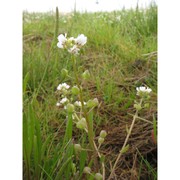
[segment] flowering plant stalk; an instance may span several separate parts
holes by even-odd
[[[64,106],[64,109],[72,113],[72,118],[77,128],[84,130],[87,133],[90,146],[91,150],[93,153],[93,159],[94,163],[97,167],[98,161],[97,157],[98,155],[100,159],[102,159],[102,155],[99,151],[100,146],[104,141],[105,136],[106,138],[107,133],[103,130],[101,131],[99,139],[98,140],[99,146],[98,148],[94,140],[95,136],[95,134],[93,130],[93,121],[89,118],[89,114],[94,108],[98,106],[99,103],[97,98],[91,99],[86,102],[85,101],[83,94],[83,89],[81,85],[77,70],[77,63],[76,58],[79,54],[82,47],[86,44],[87,40],[87,37],[82,34],[80,35],[76,38],[73,37],[67,38],[67,34],[64,35],[62,34],[58,36],[58,41],[57,46],[61,49],[66,49],[71,55],[71,59],[73,63],[73,68],[75,81],[76,85],[74,85],[71,89],[70,86],[65,83],[60,84],[57,88],[57,90],[61,92],[60,93],[62,99],[57,103],[57,106]],[[90,173],[89,167],[85,167],[84,173],[86,173],[90,175],[93,175],[95,179],[105,179],[105,168],[104,161],[102,161],[101,164],[102,170],[102,174],[98,172],[94,175]],[[82,75],[82,79],[86,80],[90,77],[90,73],[87,69]],[[75,144],[74,148],[79,150],[83,149],[80,144]],[[68,75],[68,71],[66,69],[62,69],[63,76],[64,75]]]
[[[135,122],[138,117],[138,113],[143,107],[142,108],[143,101],[144,101],[150,98],[150,95],[149,95],[152,90],[150,88],[142,87],[138,87],[136,88],[137,92],[137,95],[141,97],[140,101],[138,104],[137,101],[134,105],[134,106],[136,110],[135,114],[134,114],[132,122],[130,127],[127,133],[127,135],[123,144],[122,148],[121,148],[114,164],[109,177],[108,180],[112,179],[112,178],[114,175],[115,169],[122,155],[123,154],[129,149],[129,145],[127,145],[128,141],[134,126]],[[144,106],[145,109],[147,107],[147,103],[145,103]]]
[[[86,120],[87,124],[88,136],[91,147],[93,150],[96,150],[96,148],[93,140],[94,138],[93,128],[90,124],[88,116],[86,110],[84,106],[84,102],[83,104],[84,101],[82,89],[80,86],[80,84],[77,73],[76,66],[76,60],[74,56],[72,56],[73,64],[74,73],[76,81],[76,83],[80,91],[79,92],[80,101],[82,105],[82,110],[84,114],[84,116]]]

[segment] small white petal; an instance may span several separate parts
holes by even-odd
[[[60,104],[63,104],[67,102],[68,100],[65,96],[60,102]]]
[[[145,90],[149,93],[153,90],[149,88],[148,88]]]
[[[87,40],[87,37],[83,35],[85,34],[80,34],[75,40],[75,43],[80,46],[84,46],[82,45],[86,44]]]
[[[75,45],[73,47],[68,50],[68,52],[72,54],[76,54],[77,55],[78,54],[80,49]]]
[[[61,33],[58,37],[58,41],[61,42],[65,42],[67,40],[65,36],[62,34]]]
[[[63,48],[62,42],[58,42],[57,45],[59,48]]]
[[[136,88],[137,92],[138,93],[136,94],[141,96],[141,93],[149,93],[153,90],[151,89],[147,87],[147,88],[143,86],[140,87],[138,87]]]
[[[77,101],[73,104],[76,106],[81,107],[82,106],[80,101]]]
[[[64,83],[60,84],[59,84],[57,88],[57,90],[61,90],[64,89],[65,90],[70,88],[70,86],[68,84]]]
[[[60,106],[60,103],[56,103],[56,106]]]
[[[140,87],[140,91],[145,91],[147,89],[144,87]]]

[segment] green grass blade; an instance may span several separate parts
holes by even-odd
[[[153,114],[153,128],[154,132],[153,130],[154,134],[154,137],[157,143],[157,122],[155,116]]]
[[[26,92],[27,84],[30,77],[30,75],[28,71],[24,78],[23,83],[23,94]]]
[[[72,113],[68,113],[68,117],[67,122],[65,134],[63,143],[63,147],[65,143],[66,144],[71,138],[72,140],[72,130],[73,122],[72,117]]]
[[[70,156],[65,162],[60,169],[55,179],[55,180],[59,180],[63,179],[62,174],[65,172],[67,172],[65,168],[67,168],[68,165],[71,161],[73,157],[74,156]]]

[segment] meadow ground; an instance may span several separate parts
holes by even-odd
[[[139,115],[143,119],[137,119],[128,143],[129,147],[128,151],[122,156],[115,171],[117,179],[157,179],[157,147],[152,138],[152,130],[155,129],[155,121],[157,118],[157,5],[152,5],[148,9],[144,10],[137,9],[133,10],[125,10],[108,13],[107,12],[91,13],[73,13],[64,15],[60,14],[57,17],[55,13],[33,13],[23,12],[23,165],[23,179],[93,179],[93,176],[86,176],[82,173],[84,168],[88,163],[88,154],[84,151],[81,152],[78,158],[69,144],[78,143],[84,144],[88,142],[86,133],[78,129],[73,124],[72,137],[71,141],[64,145],[63,141],[66,128],[66,115],[63,109],[56,106],[59,97],[55,90],[60,83],[66,82],[72,85],[73,82],[67,77],[62,76],[61,71],[64,67],[68,70],[69,76],[73,76],[73,64],[68,53],[57,48],[57,35],[66,33],[70,36],[76,37],[79,33],[87,36],[87,41],[78,60],[78,72],[81,73],[88,69],[92,77],[87,81],[82,83],[86,100],[98,97],[99,105],[94,112],[94,130],[97,136],[102,129],[107,130],[107,136],[101,148],[101,151],[105,158],[106,179],[108,177],[117,155],[123,144],[129,127],[132,121],[133,115],[135,113],[134,102],[137,98],[136,93],[136,87],[142,86],[146,86],[152,89],[151,97],[149,101],[150,106],[140,111]]]

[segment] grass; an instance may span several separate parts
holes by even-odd
[[[87,35],[88,41],[82,53],[81,58],[78,62],[78,72],[81,73],[87,69],[91,72],[92,79],[83,84],[86,91],[86,100],[97,97],[101,104],[94,115],[95,128],[98,133],[103,126],[108,131],[116,131],[113,129],[123,123],[127,125],[132,120],[128,113],[134,113],[133,104],[136,97],[135,87],[143,85],[150,87],[153,91],[150,108],[142,112],[142,116],[146,116],[149,120],[153,122],[153,118],[152,114],[156,114],[157,110],[157,104],[156,100],[157,92],[157,57],[155,52],[157,51],[157,9],[156,5],[152,5],[146,10],[125,10],[108,13],[78,13],[66,15],[59,14],[58,26],[56,22],[56,15],[53,13],[23,13],[23,115],[23,147],[24,179],[72,179],[83,179],[84,177],[82,173],[84,166],[87,165],[87,154],[84,150],[80,154],[79,160],[74,152],[73,143],[87,142],[86,134],[83,137],[79,131],[74,132],[72,123],[66,124],[66,115],[56,105],[58,98],[56,91],[56,87],[63,82],[68,82],[68,79],[61,76],[61,68],[67,68],[71,76],[73,75],[72,68],[73,64],[70,60],[70,56],[64,51],[58,49],[56,45],[57,41],[57,34],[64,33],[68,33],[68,36],[76,36],[81,33]],[[106,170],[108,174],[112,159],[107,155],[112,152],[117,154],[117,146],[115,142],[117,137],[109,135],[105,143],[104,148],[106,159]],[[149,179],[149,171],[155,173],[156,169],[156,165],[148,163],[141,153],[139,164],[140,170],[137,171],[141,180],[141,176]],[[150,137],[147,133],[142,142],[145,150],[151,142],[145,143]],[[129,169],[123,164],[119,177]],[[119,132],[119,137],[124,136],[123,132]],[[76,159],[76,171],[73,164]],[[133,136],[139,135],[135,131]],[[140,125],[139,130],[144,132]],[[140,166],[148,166],[148,168],[143,168]],[[154,128],[149,126],[148,130]],[[67,118],[71,118],[70,114]]]

